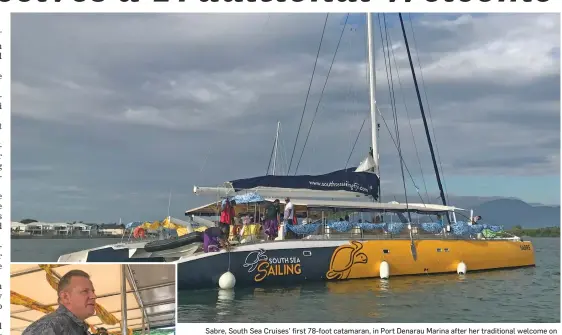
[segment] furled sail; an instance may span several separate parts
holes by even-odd
[[[348,168],[321,175],[304,175],[288,176],[270,175],[234,180],[229,182],[234,190],[244,190],[265,187],[295,189],[301,189],[325,191],[345,191],[359,193],[377,199],[379,184],[379,179],[377,175],[369,172],[355,172],[356,168]]]
[[[360,164],[356,169],[355,172],[364,172],[377,173],[378,171],[378,167],[376,162],[375,162],[373,149],[371,147],[367,156]]]
[[[360,164],[356,169],[355,172],[375,172],[376,170],[376,164],[374,160],[372,155],[369,154]]]

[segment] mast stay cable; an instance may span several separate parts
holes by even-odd
[[[440,194],[443,205],[447,206],[447,200],[445,196],[439,173],[439,169],[437,164],[430,134],[426,118],[417,80],[414,68],[410,50],[402,16],[399,12],[399,17],[408,57],[409,62],[415,87],[419,105],[426,134],[434,168],[436,177],[440,192]],[[449,231],[451,223],[451,219],[449,215],[446,215],[448,225],[446,230]]]
[[[431,112],[427,91],[420,59],[419,56],[418,49],[412,22],[411,15],[408,13],[409,17],[410,27],[412,32],[412,36],[414,45],[414,51],[416,55],[418,66],[420,72],[420,76],[424,93],[428,111],[429,118],[432,129],[433,135],[435,142],[435,147],[443,181],[444,192],[448,203],[448,194],[445,177],[437,141],[436,134],[433,122],[433,118]]]
[[[287,173],[289,174],[293,159],[301,128],[303,119],[305,113],[308,100],[310,93],[313,80],[317,65],[318,60],[322,45],[324,36],[329,15],[327,12],[325,19],[320,41],[315,61],[313,71],[311,76],[307,93],[298,129],[294,144],[294,145],[290,161],[288,171]]]
[[[320,104],[322,100],[330,75],[336,57],[340,46],[341,41],[345,31],[349,17],[349,13],[347,13],[343,27],[341,32],[339,38],[328,72],[324,85],[322,89],[318,103],[316,107],[315,112],[312,119],[301,153],[295,169],[295,176],[296,174],[305,150],[315,119],[319,109]]]
[[[404,107],[406,112],[410,130],[412,137],[414,146],[416,153],[418,163],[420,170],[422,181],[427,199],[428,203],[431,201],[428,193],[427,186],[424,175],[420,157],[419,152],[415,138],[411,121],[408,107],[407,106],[403,87],[400,74],[400,71],[396,71],[401,94]],[[395,69],[399,69],[396,59],[395,53],[393,49],[394,48],[390,48],[390,52],[392,56]],[[391,46],[393,44],[391,35],[387,33],[387,37],[389,40]],[[420,189],[413,183],[417,193],[419,194]]]

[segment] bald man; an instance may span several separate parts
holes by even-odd
[[[95,314],[95,305],[96,297],[94,288],[89,276],[86,272],[79,270],[71,270],[60,279],[58,289],[58,301],[59,305],[58,309],[54,312],[44,316],[36,321],[26,328],[22,335],[88,335],[88,329],[85,320]]]

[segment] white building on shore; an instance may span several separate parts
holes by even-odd
[[[19,222],[11,222],[11,230],[13,234],[21,234],[41,236],[49,235],[68,236],[91,236],[97,234],[96,226],[91,224],[77,223],[68,223],[60,222],[56,223],[38,222],[33,222],[26,224]]]

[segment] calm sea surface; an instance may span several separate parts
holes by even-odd
[[[61,255],[74,252],[112,244],[118,243],[122,240],[118,238],[95,238],[91,239],[11,239],[11,262],[56,262]]]
[[[470,273],[462,278],[457,275],[417,276],[401,278],[391,278],[387,283],[380,280],[357,280],[341,282],[310,284],[288,288],[246,289],[235,289],[233,295],[214,290],[183,291],[178,293],[179,304],[178,321],[182,323],[201,322],[446,322],[560,322],[560,238],[534,238],[533,242],[536,250],[536,268]]]

